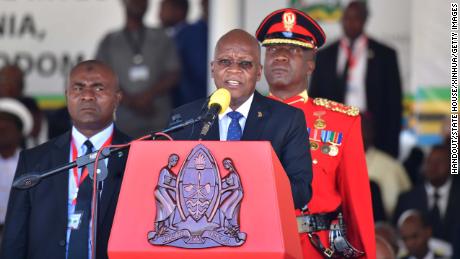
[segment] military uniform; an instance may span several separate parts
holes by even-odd
[[[313,195],[308,207],[308,214],[317,214],[333,212],[340,207],[346,224],[346,233],[348,241],[358,249],[365,252],[365,258],[375,258],[375,243],[369,183],[361,134],[361,122],[358,109],[328,100],[318,98],[314,99],[308,98],[307,91],[285,100],[281,100],[271,95],[270,97],[300,109],[304,112],[309,132],[309,140],[305,140],[310,146],[313,166],[313,180],[312,185]],[[304,258],[324,258],[313,246],[306,233],[300,234]],[[328,231],[317,232],[323,244],[328,244]]]
[[[272,90],[291,96],[283,100],[271,95],[273,98],[300,109],[304,112],[309,133],[305,138],[305,142],[298,145],[309,145],[311,152],[313,172],[312,190],[313,194],[308,207],[298,212],[297,219],[304,258],[318,258],[327,257],[354,258],[358,257],[375,258],[375,241],[370,186],[366,165],[361,133],[361,122],[358,109],[325,99],[309,99],[306,91],[309,73],[314,70],[312,55],[308,51],[314,51],[325,43],[325,34],[321,27],[309,16],[297,9],[286,8],[271,12],[261,23],[255,34],[263,46],[271,48],[266,51],[265,74]]]

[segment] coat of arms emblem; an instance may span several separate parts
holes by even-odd
[[[180,157],[176,154],[170,155],[166,166],[161,169],[157,185],[154,191],[156,209],[155,230],[148,232],[148,240],[153,245],[166,245],[187,248],[202,248],[222,246],[240,246],[246,241],[246,233],[240,232],[239,221],[239,215],[240,207],[243,196],[243,190],[240,177],[231,158],[223,158],[222,165],[228,172],[225,176],[221,177],[216,161],[209,150],[204,145],[198,144],[190,153],[182,165],[177,176],[172,169],[178,164]]]

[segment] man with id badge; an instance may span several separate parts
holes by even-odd
[[[72,168],[68,173],[64,172],[45,178],[35,187],[25,190],[13,189],[10,196],[6,219],[4,237],[0,253],[2,259],[15,258],[84,259],[91,258],[90,218],[91,214],[92,181],[89,177],[87,168]],[[114,126],[114,114],[122,98],[122,94],[118,86],[117,77],[109,67],[100,61],[91,60],[80,63],[71,70],[66,89],[66,99],[73,126],[71,130],[37,147],[21,152],[15,178],[28,173],[39,173],[63,165],[80,157],[112,144],[123,144],[131,139]],[[109,158],[104,160],[108,169],[108,176],[102,183],[102,190],[100,197],[96,247],[97,259],[107,258],[107,247],[128,151],[113,153]]]
[[[172,106],[171,101],[171,90],[178,83],[179,75],[179,62],[174,43],[161,28],[148,28],[143,24],[143,19],[148,6],[148,0],[123,0],[126,16],[126,22],[124,28],[107,34],[100,43],[95,58],[109,64],[119,77],[121,90],[124,96],[123,100],[117,112],[117,124],[121,130],[134,137],[140,137],[152,131],[161,130],[167,124]]]

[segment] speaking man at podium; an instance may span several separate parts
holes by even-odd
[[[0,253],[1,259],[44,259],[81,259],[90,258],[90,226],[92,183],[86,170],[74,168],[43,179],[37,186],[26,190],[13,189],[9,200],[3,241]],[[113,126],[113,115],[122,97],[116,75],[108,66],[99,61],[84,61],[71,70],[66,91],[66,97],[69,113],[73,123],[72,130],[32,149],[21,151],[15,179],[25,174],[40,173],[61,166],[76,158],[99,149],[103,146],[111,144],[120,144],[128,142],[129,138]],[[108,176],[102,183],[102,188],[97,235],[97,259],[107,258],[107,246],[127,156],[127,150],[109,157],[107,162]]]
[[[170,120],[170,125],[174,125],[184,121],[204,115],[204,120],[201,124],[191,125],[174,132],[171,136],[176,140],[197,140],[195,139],[228,141],[243,140],[261,140],[270,141],[286,172],[290,181],[295,207],[300,209],[304,207],[311,198],[311,183],[312,179],[311,158],[306,145],[297,145],[303,143],[307,134],[305,118],[300,110],[262,96],[255,89],[256,83],[261,79],[262,66],[260,62],[260,48],[256,39],[248,33],[242,30],[236,29],[229,32],[220,38],[215,48],[214,59],[211,63],[211,72],[215,85],[219,89],[223,88],[228,90],[231,96],[230,105],[220,105],[220,100],[216,100],[220,107],[216,110],[214,104],[208,108],[208,100],[200,100],[186,104],[174,110]],[[263,172],[255,172],[262,176]],[[219,110],[223,110],[218,116]]]

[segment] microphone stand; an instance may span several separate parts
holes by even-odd
[[[102,181],[108,176],[108,170],[103,161],[100,166],[98,161],[108,158],[113,152],[117,152],[128,148],[133,142],[137,141],[150,139],[154,140],[159,133],[167,134],[176,130],[196,123],[202,120],[202,116],[198,116],[197,118],[190,119],[182,123],[177,124],[161,131],[149,134],[134,140],[126,144],[116,145],[112,145],[112,147],[102,147],[101,149],[86,155],[78,157],[76,160],[46,171],[42,173],[33,173],[24,175],[15,180],[12,184],[13,188],[24,190],[29,189],[39,184],[42,179],[49,177],[76,167],[80,168],[86,166],[88,169],[88,174],[93,181],[92,209],[91,226],[91,238],[92,236],[91,249],[92,259],[96,259],[97,227],[100,195],[102,190]],[[93,162],[95,166],[90,166]]]
[[[202,116],[198,116],[197,118],[191,119],[184,122],[170,127],[159,132],[151,133],[149,134],[134,140],[122,146],[118,147],[108,148],[110,149],[103,148],[101,153],[101,150],[95,151],[87,155],[81,156],[76,159],[76,160],[57,167],[46,171],[42,173],[36,173],[26,174],[22,176],[15,180],[12,184],[13,188],[25,190],[33,187],[40,183],[42,179],[52,176],[59,173],[76,167],[80,168],[92,164],[97,160],[102,160],[109,157],[111,153],[123,150],[129,147],[130,144],[136,141],[144,140],[149,139],[155,139],[155,137],[158,133],[162,133],[166,134],[176,130],[198,122],[202,120]],[[89,173],[94,171],[92,167]],[[96,153],[100,153],[99,157]],[[104,169],[98,168],[102,171]],[[90,176],[93,174],[89,174]]]

